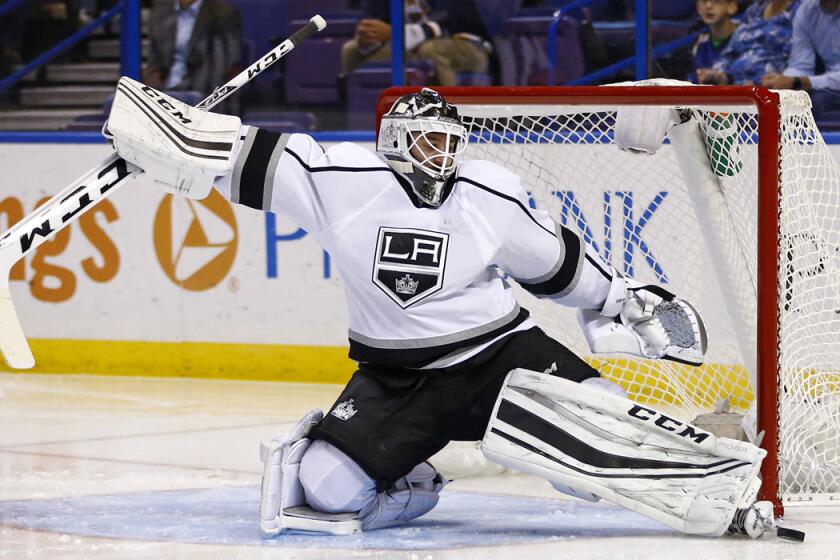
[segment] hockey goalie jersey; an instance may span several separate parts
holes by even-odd
[[[489,161],[467,161],[459,164],[456,174],[448,182],[443,203],[438,208],[425,207],[414,194],[408,182],[389,167],[377,154],[353,143],[338,144],[325,151],[311,137],[301,134],[278,134],[256,128],[245,128],[240,151],[233,171],[216,185],[228,200],[257,209],[285,214],[318,240],[329,253],[344,283],[349,311],[350,357],[359,362],[406,368],[445,368],[468,358],[501,337],[534,326],[526,311],[517,304],[505,272],[533,294],[576,307],[600,308],[606,296],[613,271],[571,231],[555,224],[546,212],[532,208],[517,175]]]

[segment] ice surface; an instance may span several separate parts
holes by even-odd
[[[340,391],[338,386],[173,379],[149,379],[63,375],[0,374],[0,560],[216,560],[299,560],[363,558],[413,560],[659,560],[749,560],[840,559],[840,509],[790,509],[788,525],[807,532],[804,545],[774,539],[696,538],[683,536],[634,514],[604,503],[591,504],[566,498],[552,491],[545,481],[525,476],[490,476],[459,479],[445,489],[438,509],[408,525],[349,537],[291,534],[263,541],[257,533],[258,486],[261,470],[257,443],[287,429],[311,407],[328,407]]]
[[[7,526],[73,535],[131,540],[255,546],[284,546],[351,549],[433,550],[475,545],[494,546],[575,538],[674,535],[672,531],[637,514],[608,505],[563,500],[444,491],[439,504],[431,513],[404,527],[390,528],[346,537],[301,533],[285,533],[273,539],[262,540],[258,533],[259,487],[240,487],[166,492],[150,492],[0,503],[0,519]]]

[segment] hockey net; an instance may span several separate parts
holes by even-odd
[[[518,298],[544,329],[585,358],[605,377],[621,384],[634,400],[666,410],[686,421],[713,410],[722,399],[728,399],[733,410],[753,418],[751,429],[765,432],[764,498],[786,504],[840,501],[840,189],[840,170],[815,126],[807,94],[742,87],[712,88],[647,82],[643,85],[554,88],[445,88],[440,91],[457,106],[472,139],[464,158],[492,160],[518,173],[532,197],[532,206],[548,210],[556,221],[574,230],[620,271],[643,282],[660,284],[697,306],[706,320],[710,338],[706,364],[700,367],[621,356],[595,356],[590,353],[575,318],[575,311],[519,291]],[[674,132],[654,156],[622,152],[612,143],[616,114],[625,105],[653,105],[689,109],[696,126],[680,136]],[[380,97],[379,115],[405,90],[393,88]]]

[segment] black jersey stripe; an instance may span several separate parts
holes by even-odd
[[[565,246],[565,254],[563,262],[554,276],[538,283],[529,283],[517,280],[525,290],[537,296],[561,296],[573,289],[580,277],[585,251],[582,239],[566,227],[560,226],[560,242]]]
[[[465,182],[489,193],[516,204],[529,218],[533,222],[544,231],[548,233],[553,237],[556,237],[555,233],[548,229],[538,222],[523,203],[517,199],[513,197],[495,190],[487,186],[468,178],[459,176],[455,180],[455,182]]]
[[[265,210],[264,206],[266,175],[270,166],[271,158],[275,148],[282,138],[282,134],[269,131],[258,128],[243,166],[239,180],[239,203],[258,210]]]
[[[311,173],[326,172],[390,172],[408,197],[410,202],[417,208],[427,207],[413,192],[406,179],[390,167],[358,167],[336,166],[313,167],[306,164],[300,156],[288,147],[284,150],[291,155],[306,171]],[[449,185],[449,190],[444,193],[443,199],[445,199],[451,189]]]
[[[594,258],[588,254],[585,254],[585,259],[597,269],[607,280],[612,281],[613,277],[611,273],[603,268],[601,264]]]
[[[450,343],[433,346],[414,348],[378,348],[349,337],[350,348],[349,357],[357,362],[379,365],[390,368],[410,368],[415,369],[422,368],[454,352],[486,342],[498,337],[520,325],[529,317],[529,312],[522,307],[518,314],[509,322],[490,331],[474,337]]]
[[[734,462],[734,459],[726,459],[708,464],[696,464],[677,461],[667,461],[617,455],[596,448],[582,441],[556,425],[510,401],[503,399],[498,408],[497,416],[499,420],[540,440],[580,462],[593,467],[615,469],[647,469],[710,470]]]
[[[697,479],[722,474],[750,464],[746,462],[736,462],[714,471],[658,474],[626,473],[608,473],[586,470],[566,462],[520,439],[493,426],[490,432],[508,441],[531,452],[544,457],[566,468],[585,475],[598,478],[629,479],[650,479],[654,480],[669,479]]]
[[[311,173],[324,172],[331,172],[335,171],[342,172],[385,172],[394,173],[390,167],[358,167],[336,166],[313,167],[308,165],[299,155],[287,146],[284,151],[292,155],[306,171]]]

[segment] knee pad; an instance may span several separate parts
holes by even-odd
[[[404,477],[398,480],[391,490],[377,494],[375,501],[359,513],[364,530],[383,528],[403,523],[419,517],[427,513],[436,506],[439,500],[439,495],[446,483],[444,477],[430,464],[425,462],[416,466]]]
[[[305,495],[307,504],[315,510],[328,513],[336,513],[357,512],[367,507],[376,500],[376,482],[352,459],[327,441],[317,440],[312,442],[301,460],[299,476]]]

